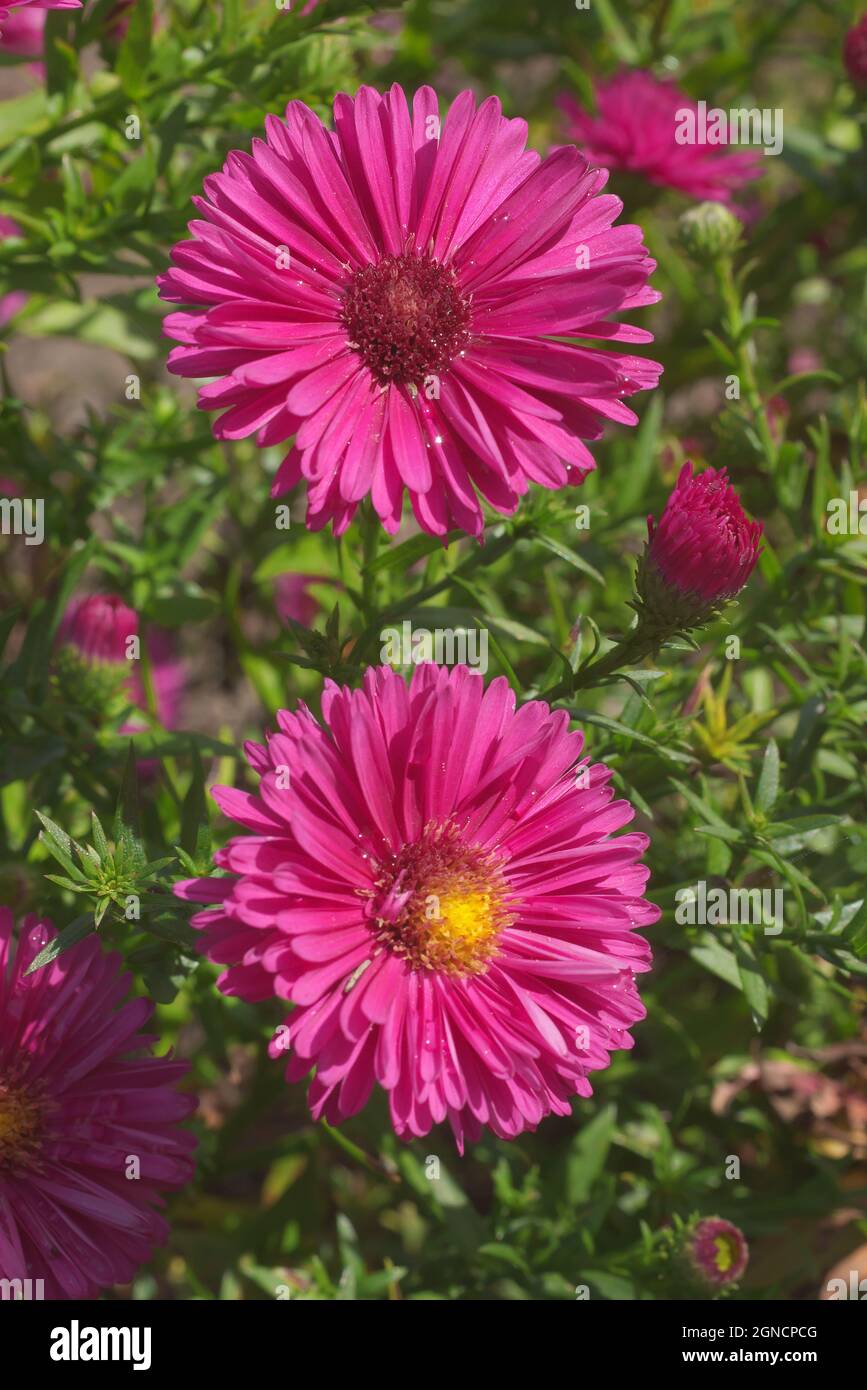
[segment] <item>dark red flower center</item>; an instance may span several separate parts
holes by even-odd
[[[400,849],[381,865],[370,913],[377,938],[397,954],[406,958],[413,969],[428,969],[461,976],[480,974],[497,953],[499,935],[515,918],[515,905],[504,877],[502,858],[480,846],[465,841],[456,825],[427,825],[419,840]]]
[[[348,284],[343,301],[342,319],[349,333],[350,346],[357,351],[379,384],[413,385],[422,389],[431,378],[439,378],[470,339],[470,300],[460,290],[454,270],[439,263],[432,256],[407,250],[403,255],[386,257],[355,272]]]
[[[18,1085],[7,1083],[0,1079],[0,1169],[20,1166],[33,1161],[37,1154],[42,1137],[44,1108],[41,1097]]]

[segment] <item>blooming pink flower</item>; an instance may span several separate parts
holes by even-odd
[[[26,292],[14,290],[9,293],[0,297],[0,329],[23,307],[27,297]],[[0,213],[0,238],[14,237],[21,233],[21,228],[14,220]]]
[[[664,626],[685,627],[701,625],[723,604],[735,597],[744,587],[758,560],[763,524],[748,520],[725,470],[706,469],[694,476],[691,462],[685,462],[658,524],[648,516],[648,542],[638,570],[637,585],[640,607]]]
[[[49,10],[81,8],[82,0],[17,0],[13,5],[0,7],[0,32],[5,31],[7,22],[12,17],[19,17],[22,10]]]
[[[267,117],[267,141],[255,140],[251,155],[234,151],[195,202],[202,219],[189,224],[194,238],[173,248],[173,267],[158,280],[163,299],[201,307],[167,316],[166,331],[183,345],[170,353],[170,370],[183,376],[217,378],[199,391],[201,408],[226,408],[214,433],[228,440],[254,434],[262,448],[296,436],[271,489],[276,497],[304,478],[308,485],[308,526],[316,530],[330,521],[340,535],[367,494],[388,532],[398,531],[405,488],[422,529],[441,536],[453,526],[479,536],[484,526],[480,495],[499,512],[511,514],[532,481],[552,489],[580,481],[596,465],[583,439],[599,438],[605,420],[636,423],[622,398],[656,383],[661,367],[644,359],[562,341],[568,337],[647,343],[651,334],[610,321],[612,315],[659,299],[646,283],[653,266],[636,226],[612,226],[623,205],[615,197],[598,196],[607,178],[570,147],[542,159],[525,148],[526,122],[504,119],[496,97],[477,105],[470,91],[457,96],[441,129],[435,92],[426,87],[415,94],[411,114],[400,86],[383,96],[370,88],[335,98],[333,134],[300,100],[288,104],[285,121]]]
[[[129,986],[118,954],[105,954],[92,935],[28,977],[25,969],[55,934],[49,922],[25,917],[17,949],[12,940],[13,922],[9,908],[0,908],[0,1278],[43,1280],[45,1298],[91,1298],[108,1285],[128,1282],[168,1231],[158,1209],[161,1189],[177,1187],[191,1178],[194,1137],[177,1125],[195,1109],[195,1099],[174,1089],[188,1064],[149,1055],[153,1038],[140,1032],[154,1006],[144,998],[122,1003]],[[133,1156],[138,1159],[138,1179],[127,1178]]]
[[[362,690],[341,689],[327,680],[322,702],[324,729],[302,704],[298,713],[280,712],[266,746],[247,744],[247,758],[260,776],[260,796],[221,787],[213,792],[222,811],[254,834],[234,839],[215,858],[231,875],[176,884],[179,897],[220,906],[194,915],[209,957],[228,966],[219,983],[223,992],[255,1002],[275,995],[296,1005],[271,1047],[272,1057],[291,1050],[285,1078],[298,1081],[316,1066],[309,1097],[312,1114],[337,1123],[363,1108],[376,1081],[388,1092],[393,1126],[401,1138],[426,1135],[433,1124],[448,1118],[460,1148],[487,1124],[499,1137],[512,1138],[550,1114],[568,1115],[571,1096],[592,1094],[588,1072],[607,1066],[611,1050],[632,1047],[629,1026],[644,1016],[633,976],[649,968],[649,947],[633,928],[656,921],[659,911],[642,897],[648,871],[638,863],[649,841],[640,833],[611,837],[634,816],[628,802],[613,799],[609,770],[582,757],[583,734],[568,730],[568,715],[536,700],[516,711],[514,694],[502,677],[485,687],[466,667],[417,666],[410,687],[389,667],[367,670]]]
[[[58,631],[58,646],[72,646],[88,665],[110,667],[128,671],[128,688],[131,700],[140,708],[145,708],[147,703],[138,663],[127,656],[129,638],[139,634],[139,616],[116,595],[97,593],[72,601],[65,612]],[[170,636],[160,628],[148,632],[148,647],[159,719],[164,728],[173,728],[176,723],[184,685],[184,670],[174,654],[174,645]],[[125,731],[133,732],[142,726],[133,722],[123,726]]]
[[[697,104],[671,81],[660,80],[643,70],[624,70],[596,85],[597,116],[585,112],[571,95],[563,95],[558,102],[568,121],[568,137],[580,145],[592,163],[640,175],[654,185],[680,190],[693,198],[731,204],[733,192],[761,173],[761,160],[754,151],[724,152],[725,145],[678,143],[676,136],[678,128],[677,112],[688,110],[697,112]]]
[[[847,32],[844,42],[843,54],[845,68],[850,78],[855,85],[860,86],[867,84],[867,12]]]
[[[699,1219],[688,1232],[686,1251],[693,1273],[701,1283],[716,1290],[737,1282],[746,1270],[749,1257],[748,1245],[741,1231],[729,1221],[718,1217]]]
[[[2,32],[0,32],[0,50],[26,57],[41,55],[43,49],[46,15],[44,10],[29,7],[9,12],[2,18]],[[36,64],[32,66],[42,69],[42,64]]]

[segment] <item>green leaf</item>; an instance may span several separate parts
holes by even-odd
[[[535,542],[547,549],[579,571],[585,574],[599,584],[604,585],[604,576],[587,561],[570,548],[544,534],[538,533],[532,538]]]
[[[592,1289],[597,1289],[604,1299],[614,1301],[634,1301],[636,1296],[634,1284],[627,1278],[607,1271],[593,1270],[584,1270],[579,1282],[589,1284]]]
[[[137,756],[133,740],[129,738],[127,756],[115,813],[114,828],[114,838],[117,845],[132,851],[134,857],[144,862],[144,851],[141,842],[141,826],[138,789]]]
[[[657,444],[663,417],[664,397],[660,390],[655,390],[639,426],[636,439],[630,454],[629,467],[617,491],[616,505],[619,516],[626,517],[631,515],[644,497],[653,474],[657,453]]]
[[[372,563],[365,567],[367,572],[372,573],[397,569],[405,571],[424,557],[437,551],[445,553],[448,546],[462,538],[461,531],[451,531],[444,537],[421,535],[414,536],[395,547],[383,550]]]
[[[760,1031],[767,1020],[770,1003],[770,995],[767,983],[762,974],[752,949],[742,938],[736,938],[735,943],[735,950],[738,966],[741,987],[751,1011],[756,1030]]]
[[[771,738],[766,747],[761,772],[755,797],[755,808],[764,814],[771,810],[778,796],[780,775],[780,761],[779,750],[775,740]]]
[[[603,1171],[616,1126],[616,1107],[608,1104],[592,1120],[581,1129],[572,1142],[566,1168],[566,1194],[571,1207],[576,1207],[589,1200],[596,1180]]]
[[[110,849],[101,823],[95,811],[92,814],[93,837],[96,849],[99,856],[100,862],[104,861],[110,858]]]
[[[73,880],[84,882],[84,876],[71,857],[73,848],[77,848],[69,835],[48,817],[37,811],[36,815],[43,827],[40,839],[54,859],[62,866]]]
[[[185,851],[199,862],[208,858],[210,850],[210,832],[207,801],[205,794],[205,776],[201,758],[198,750],[193,744],[192,753],[193,774],[182,808],[181,835],[181,844]]]
[[[114,69],[120,78],[127,93],[134,96],[142,90],[151,53],[153,24],[153,0],[137,0],[128,13],[129,17],[127,30],[119,49]]]
[[[718,937],[709,932],[705,932],[697,945],[692,946],[689,951],[690,957],[711,973],[737,989],[742,987],[741,976],[736,956],[721,943]]]
[[[668,761],[687,764],[693,761],[691,757],[676,750],[669,748],[652,738],[629,727],[620,721],[585,709],[570,709],[569,713],[580,722],[595,724],[614,733],[619,734],[650,748],[662,758]]]
[[[174,628],[203,621],[213,616],[218,610],[218,603],[214,598],[204,593],[198,585],[191,582],[178,581],[170,585],[162,587],[146,606],[144,616],[161,626]]]
[[[78,917],[64,928],[34,959],[24,974],[30,975],[51,962],[89,935],[95,930],[91,914],[87,913]]]

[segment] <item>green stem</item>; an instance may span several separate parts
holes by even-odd
[[[362,615],[366,623],[371,623],[376,613],[376,603],[377,573],[373,567],[378,554],[381,532],[381,525],[378,517],[368,500],[361,507],[361,547]]]
[[[645,634],[636,629],[602,656],[589,660],[571,677],[565,677],[538,697],[550,703],[570,696],[576,691],[598,683],[600,678],[606,677],[634,664],[649,652],[653,645]]]
[[[383,1164],[368,1154],[338,1129],[330,1125],[324,1118],[320,1123],[330,1139],[347,1154],[369,1171],[393,1183],[397,1183],[401,1181],[399,1173]]]
[[[750,352],[751,338],[744,335],[747,326],[735,280],[731,257],[726,255],[718,257],[714,263],[714,272],[727,321],[726,325],[737,361],[738,373],[767,464],[771,472],[775,472],[778,451],[770,430],[766,411],[760,392],[752,358]]]

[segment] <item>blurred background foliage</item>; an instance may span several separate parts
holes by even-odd
[[[43,76],[4,52],[0,78],[0,211],[22,229],[0,243],[0,295],[22,289],[27,299],[2,330],[0,440],[4,487],[45,498],[45,545],[0,538],[2,759],[0,899],[78,930],[98,928],[127,957],[138,988],[158,998],[163,1039],[192,1060],[201,1135],[199,1180],[171,1202],[172,1241],[133,1285],[132,1297],[566,1299],[583,1283],[593,1298],[653,1297],[653,1249],[675,1216],[720,1213],[744,1229],[753,1251],[744,1297],[816,1298],[828,1269],[867,1241],[867,829],[864,816],[867,667],[864,644],[866,536],[828,533],[828,501],[866,486],[865,107],[841,66],[842,37],[858,11],[837,0],[593,2],[583,11],[567,0],[415,0],[400,7],[326,0],[310,18],[264,3],[136,0],[121,37],[110,0],[92,0],[83,11],[48,15]],[[767,526],[760,567],[729,619],[630,675],[567,701],[651,836],[651,896],[663,907],[635,1050],[594,1076],[595,1097],[510,1145],[487,1139],[460,1161],[445,1131],[405,1147],[392,1137],[382,1096],[339,1133],[309,1121],[302,1085],[288,1088],[264,1049],[282,1014],[221,997],[169,886],[208,863],[229,832],[205,793],[214,781],[254,785],[237,750],[299,696],[316,708],[324,674],[356,682],[389,623],[488,628],[491,666],[526,699],[628,625],[633,560],[685,457],[728,469],[748,509]],[[662,303],[640,315],[666,368],[661,390],[638,398],[639,430],[613,429],[594,449],[599,469],[578,493],[532,493],[514,520],[492,517],[484,548],[455,536],[446,548],[408,525],[393,543],[358,520],[341,542],[303,530],[303,498],[290,497],[291,526],[280,527],[266,485],[284,450],[215,442],[188,385],[168,376],[154,278],[184,230],[204,178],[296,96],[327,118],[333,93],[365,83],[434,84],[447,101],[467,83],[530,121],[530,141],[543,151],[564,138],[553,99],[565,90],[592,104],[594,80],[624,65],[649,67],[711,105],[783,108],[786,142],[754,189],[731,285],[689,261],[676,236],[686,197],[611,177],[657,261]],[[128,710],[58,672],[54,634],[69,598],[90,588],[121,594],[148,628],[172,629],[186,676],[179,728],[160,729],[152,699],[141,734],[120,732]],[[702,879],[711,885],[784,890],[784,930],[678,923],[676,891]],[[136,923],[90,879],[80,895],[46,878],[54,855],[94,835],[105,865],[124,843],[143,904]],[[727,401],[724,380],[734,372],[753,389]]]

